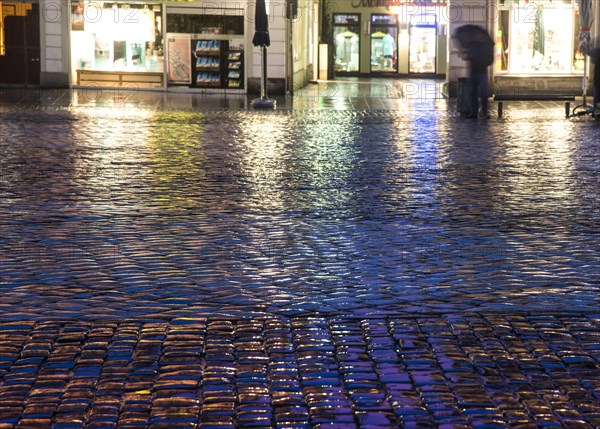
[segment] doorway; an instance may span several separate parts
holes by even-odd
[[[398,28],[397,15],[391,15],[373,14],[371,17],[371,47],[370,70],[373,73],[397,73],[398,69],[397,52]]]
[[[39,5],[35,3],[6,3],[2,2],[3,33],[3,52],[0,52],[0,84],[24,86],[40,86],[40,50]]]
[[[358,74],[360,66],[360,14],[333,14],[333,39],[334,47],[335,69],[336,74],[344,74],[353,73]]]
[[[436,74],[437,29],[436,14],[424,14],[413,16],[410,23],[409,63],[409,73],[414,74]]]

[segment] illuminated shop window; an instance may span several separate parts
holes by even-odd
[[[577,11],[573,3],[569,1],[543,1],[539,2],[516,2],[500,10],[496,35],[496,70],[519,74],[546,74],[551,73],[564,74],[580,72],[583,66],[581,55],[577,50],[579,29]]]
[[[397,72],[398,68],[397,56],[398,26],[398,19],[397,15],[390,15],[372,14],[371,19],[371,72]]]
[[[75,69],[107,71],[162,71],[162,65],[159,60],[163,57],[163,43],[161,31],[162,10],[160,5],[156,4],[122,3],[113,3],[89,1],[73,2],[71,13],[71,54],[72,64]]]
[[[360,49],[360,15],[356,14],[334,14],[333,32],[335,63],[335,71],[343,73],[346,72],[358,72],[360,63],[359,59]]]

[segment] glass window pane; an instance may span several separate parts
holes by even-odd
[[[539,8],[535,10],[513,10],[513,19],[511,25],[510,58],[510,72],[564,73],[571,72],[573,39],[573,22],[571,18],[565,20],[565,14],[573,15],[573,8]]]
[[[335,58],[335,72],[359,72],[360,32],[358,26],[344,26],[338,25],[334,27],[334,42],[335,48],[334,52]]]

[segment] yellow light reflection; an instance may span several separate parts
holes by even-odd
[[[208,168],[206,156],[203,150],[205,135],[202,123],[202,112],[161,112],[154,121],[152,133],[149,139],[148,156],[151,163],[152,185],[155,201],[163,207],[178,209],[185,208],[195,208],[206,201],[198,201],[192,193],[201,185],[207,174],[204,168]]]
[[[240,133],[243,139],[240,143],[243,147],[240,163],[240,174],[247,178],[251,195],[246,204],[264,209],[283,209],[285,197],[284,189],[286,168],[284,163],[286,146],[290,140],[288,133],[291,127],[284,116],[266,114],[262,116],[255,116],[250,120],[239,123]]]
[[[79,108],[75,110],[78,119],[73,130],[73,140],[81,146],[81,151],[85,156],[75,158],[76,168],[80,180],[88,188],[92,190],[95,209],[113,209],[111,194],[121,193],[128,187],[140,180],[140,170],[146,162],[144,149],[151,134],[149,123],[154,115],[153,111],[134,108],[118,107],[98,108]]]

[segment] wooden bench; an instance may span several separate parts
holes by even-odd
[[[547,94],[541,93],[539,94],[495,94],[493,100],[498,102],[498,117],[501,117],[503,113],[503,102],[508,101],[565,101],[565,116],[570,117],[570,102],[575,100],[575,96],[568,94]]]
[[[121,71],[102,71],[82,69],[77,69],[77,85],[82,86],[117,87],[132,87],[161,88],[164,84],[164,73],[160,72],[143,72]]]

